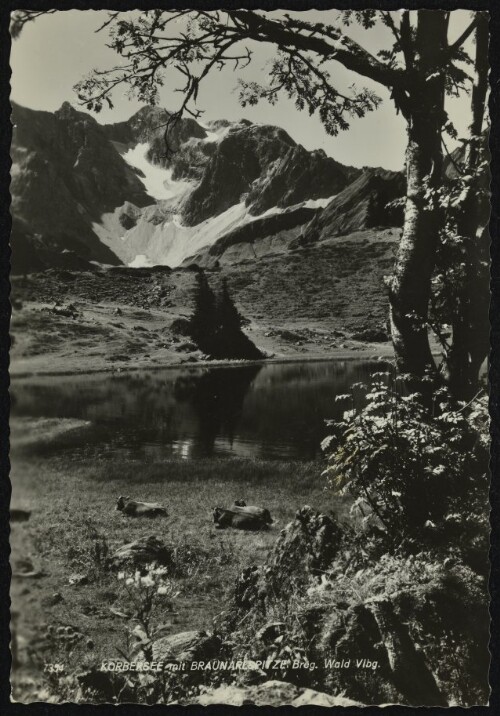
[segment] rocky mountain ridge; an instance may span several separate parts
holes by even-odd
[[[260,250],[249,252],[248,236],[266,252],[287,250],[297,244],[378,225],[393,226],[401,222],[396,213],[384,210],[386,203],[402,195],[404,184],[401,174],[344,166],[319,150],[307,151],[279,127],[221,120],[202,125],[189,117],[169,125],[168,147],[165,142],[165,131],[170,115],[160,107],[143,107],[126,121],[103,125],[66,102],[55,112],[44,112],[13,105],[12,179],[13,249],[13,272],[28,272],[56,266],[78,269],[93,261],[103,264],[139,266],[180,265],[194,257],[202,264],[219,260],[223,246],[224,261],[256,258]]]

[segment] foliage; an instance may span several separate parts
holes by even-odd
[[[127,655],[131,660],[141,655],[152,661],[151,643],[156,639],[171,631],[171,625],[155,623],[160,615],[164,618],[168,614],[173,612],[173,600],[179,595],[179,591],[170,578],[168,568],[154,564],[144,566],[143,570],[125,570],[118,573],[118,579],[122,584],[122,590],[121,600],[125,610],[131,612],[131,626],[130,635],[134,642]]]
[[[259,359],[262,355],[252,342],[243,332],[241,327],[245,320],[238,311],[230,295],[226,279],[223,280],[220,294],[217,298],[210,287],[204,272],[199,270],[196,277],[197,284],[194,296],[195,305],[193,314],[190,320],[190,335],[203,352],[214,358]]]
[[[93,519],[89,517],[83,520],[79,530],[78,539],[73,542],[68,548],[67,553],[67,559],[72,568],[83,573],[91,580],[97,580],[109,566],[109,561],[110,551],[108,541],[105,534],[97,528]]]
[[[299,110],[307,109],[310,116],[318,114],[327,134],[335,136],[342,130],[347,130],[350,126],[347,117],[361,117],[377,108],[381,100],[374,92],[366,88],[358,89],[354,86],[350,87],[353,96],[343,94],[334,88],[330,75],[325,69],[320,70],[304,56],[298,53],[291,55],[281,51],[272,62],[268,75],[270,81],[266,87],[254,82],[249,82],[239,79],[239,98],[242,107],[256,105],[260,99],[265,99],[273,105],[277,103],[280,93],[284,93],[295,102],[295,107]]]
[[[405,394],[403,381],[394,381],[390,373],[378,373],[369,387],[359,384],[352,386],[366,388],[366,405],[362,408],[353,407],[345,411],[342,422],[331,423],[336,433],[324,440],[323,447],[329,453],[328,466],[325,472],[329,484],[335,491],[348,492],[356,498],[355,508],[365,501],[393,539],[405,537],[424,539],[429,534],[435,542],[437,533],[445,532],[451,523],[457,522],[464,531],[470,515],[484,515],[487,498],[487,452],[485,441],[472,422],[487,418],[486,400],[477,400],[471,405],[452,406],[445,388],[436,390],[431,410],[425,406],[420,393]],[[348,400],[350,395],[340,395],[337,399]]]
[[[485,136],[478,136],[464,144],[463,152],[466,156],[473,152],[477,157],[476,167],[471,167],[457,159],[450,158],[454,172],[437,190],[426,186],[425,197],[428,208],[437,207],[444,214],[443,229],[440,231],[435,270],[433,275],[429,325],[439,340],[444,356],[443,366],[451,364],[455,341],[463,338],[449,329],[461,321],[473,322],[482,328],[482,336],[476,331],[474,336],[475,350],[486,356],[488,340],[487,318],[489,298],[488,276],[489,272],[489,239],[486,227],[490,211],[489,196],[489,165]]]
[[[199,271],[196,275],[196,287],[194,293],[194,310],[190,320],[190,335],[202,351],[210,354],[212,346],[216,319],[215,296],[208,283],[207,277],[203,271]]]

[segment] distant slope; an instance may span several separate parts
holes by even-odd
[[[307,245],[340,236],[373,228],[394,227],[403,226],[403,206],[391,208],[386,204],[404,196],[405,180],[401,173],[366,168],[359,176],[336,196],[327,202],[324,208],[307,208],[307,202],[303,208],[292,208],[283,213],[257,219],[222,236],[210,246],[191,256],[183,263],[188,264],[192,262],[207,267],[257,259],[266,255],[283,253],[302,245]]]
[[[406,182],[403,174],[394,172],[374,169],[367,169],[356,179],[334,198],[322,212],[317,215],[304,231],[301,243],[306,244],[319,241],[334,236],[340,236],[356,231],[378,227],[403,226],[403,211],[402,206],[394,208],[387,207],[388,203],[404,196]]]
[[[52,270],[12,279],[12,296],[23,304],[22,310],[14,311],[12,332],[15,339],[12,354],[15,372],[119,369],[126,365],[137,368],[193,361],[201,357],[174,327],[176,319],[189,316],[193,308],[195,272],[184,268],[170,270],[164,267],[135,269],[121,266],[104,269],[93,267],[91,271]],[[391,271],[400,232],[397,228],[382,231],[369,230],[327,240],[278,255],[223,266],[206,272],[211,287],[218,292],[225,276],[237,307],[250,322],[244,330],[259,348],[277,356],[295,360],[321,356],[326,360],[338,357],[380,355],[381,346],[390,355],[390,343],[367,346],[350,337],[366,329],[385,331],[388,312],[388,297],[382,278]],[[71,303],[78,315],[67,317],[52,309],[56,300],[66,306]]]
[[[258,218],[225,234],[211,245],[185,259],[184,265],[195,263],[202,267],[212,267],[222,264],[230,264],[259,258],[265,255],[284,252],[289,250],[293,241],[301,235],[304,225],[308,224],[319,211],[314,208],[301,207],[297,209],[290,209],[282,213],[278,213],[262,218]]]

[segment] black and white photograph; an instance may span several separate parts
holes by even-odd
[[[143,10],[69,9],[55,1],[52,9],[14,10],[10,15],[11,196],[10,275],[10,600],[11,701],[16,703],[182,705],[471,707],[489,705],[490,389],[490,220],[489,13],[481,9],[315,9],[213,9],[197,3]]]

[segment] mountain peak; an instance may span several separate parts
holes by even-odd
[[[60,116],[74,117],[78,116],[81,112],[80,112],[68,101],[64,101],[61,106],[57,111],[56,109],[56,114]]]

